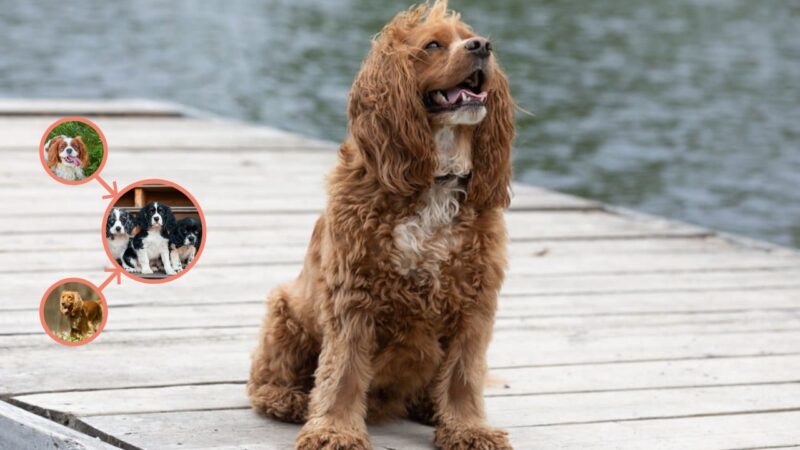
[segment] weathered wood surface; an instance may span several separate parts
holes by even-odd
[[[0,153],[4,159],[0,192],[5,209],[0,222],[0,399],[0,448],[18,448],[22,438],[33,448],[90,448],[104,444],[128,448],[291,448],[297,427],[265,420],[248,409],[243,389],[267,290],[298,273],[313,222],[324,204],[324,175],[334,162],[336,145],[274,130],[196,114],[183,108],[149,101],[0,101]],[[621,213],[597,203],[533,187],[515,186],[516,195],[507,216],[511,239],[509,276],[503,289],[489,360],[491,380],[485,392],[489,421],[508,429],[517,448],[780,448],[800,445],[800,257],[796,252],[654,217]],[[166,178],[189,189],[205,210],[209,229],[206,250],[194,271],[167,285],[142,285],[128,279],[105,290],[110,306],[107,328],[91,345],[75,349],[56,345],[40,329],[37,307],[46,288],[59,278],[79,276],[99,284],[105,277],[100,228],[106,206],[100,185],[60,186],[43,173],[35,151],[42,133],[57,115],[88,114],[104,131],[111,149],[103,177],[122,186],[142,178]],[[375,448],[431,449],[431,428],[402,422],[369,428]]]

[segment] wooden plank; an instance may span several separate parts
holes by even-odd
[[[612,294],[629,295],[641,293],[672,292],[753,291],[800,288],[800,271],[792,269],[776,270],[741,270],[725,272],[708,272],[644,273],[584,275],[580,274],[546,275],[541,276],[509,274],[500,294],[510,296],[525,296],[529,297],[561,295],[566,296]],[[113,298],[125,299],[127,303],[139,297],[143,303],[151,303],[157,299],[159,303],[201,302],[224,299],[234,301],[263,299],[275,285],[295,279],[300,270],[300,265],[255,267],[250,265],[223,267],[204,267],[201,260],[197,267],[176,281],[164,285],[144,286],[127,279],[119,286],[115,285],[106,293]],[[74,270],[68,267],[46,272],[47,276],[23,277],[10,274],[2,277],[5,295],[0,298],[0,303],[5,310],[14,306],[19,307],[21,301],[36,301],[55,279],[80,276],[98,284],[104,280],[103,265],[98,264],[97,269],[90,271]],[[233,293],[229,286],[237,286]]]
[[[796,424],[800,421],[800,412],[780,412],[773,414],[749,414],[594,424],[509,429],[513,444],[519,449],[548,448],[566,448],[583,449],[590,448],[661,449],[676,448],[709,449],[789,445],[799,442]],[[187,448],[201,448],[205,446],[230,446],[235,438],[236,445],[250,449],[278,449],[291,448],[298,427],[267,420],[248,410],[224,410],[226,411],[166,413],[91,417],[83,419],[89,425],[122,436],[135,445],[168,449]],[[406,422],[370,427],[370,435],[375,448],[432,449],[432,428]],[[228,430],[235,430],[235,436]]]
[[[601,212],[590,212],[549,211],[545,212],[518,212],[506,214],[511,242],[540,240],[623,238],[638,238],[652,236],[664,236],[685,237],[698,236],[694,230],[678,227],[662,227],[645,223],[635,224],[622,218]],[[206,215],[209,235],[216,233],[222,244],[230,243],[232,236],[240,240],[242,236],[233,236],[230,232],[238,231],[246,232],[252,242],[260,242],[264,235],[271,236],[277,234],[293,242],[307,243],[319,214],[277,214],[260,216],[248,214]],[[27,239],[34,241],[40,236],[52,234],[52,228],[48,228],[46,221],[28,221],[29,225],[24,228],[6,221],[6,229],[0,231],[0,235],[15,236],[15,242]],[[78,239],[86,235],[102,235],[102,212],[97,215],[95,220],[83,220],[72,227],[70,232],[72,239]],[[288,200],[281,200],[284,204],[288,205]],[[14,249],[9,244],[8,250]],[[265,245],[271,241],[264,241]]]
[[[688,315],[713,312],[723,313],[741,313],[749,311],[783,311],[790,314],[798,309],[800,295],[793,289],[765,289],[761,290],[721,292],[682,292],[678,294],[668,292],[613,294],[533,296],[500,296],[498,317],[516,318],[523,317],[545,318],[553,317],[614,316],[641,316],[667,314]],[[219,298],[186,294],[182,297],[162,299],[156,296],[152,298],[132,295],[139,291],[127,289],[128,295],[113,294],[113,309],[136,307],[171,311],[169,315],[187,316],[187,311],[203,311],[194,307],[205,307],[219,305]],[[232,310],[250,311],[250,308],[262,308],[266,294],[262,293],[257,298],[226,301]],[[37,311],[38,305],[7,301],[0,310],[28,314],[32,311]],[[25,321],[33,319],[25,315]],[[121,319],[121,314],[116,318]]]
[[[106,331],[87,347],[65,348],[53,342],[42,333],[26,335],[0,336],[0,349],[5,354],[0,363],[0,394],[139,386],[152,386],[245,380],[249,365],[249,356],[256,344],[258,329],[253,327],[199,329]],[[669,333],[675,330],[646,330],[588,333],[578,330],[573,333],[558,334],[530,329],[497,330],[489,349],[488,358],[490,368],[592,364],[643,361],[705,359],[796,354],[800,345],[800,334],[795,323],[791,329],[783,331],[755,331],[703,333]],[[94,376],[84,377],[84,367],[92,367]]]
[[[697,415],[741,414],[762,411],[800,409],[800,383],[790,383],[734,386],[658,389],[628,391],[502,396],[485,398],[487,417],[493,425],[505,428],[536,427],[567,424],[667,418]],[[182,386],[151,389],[126,389],[60,394],[44,394],[14,398],[18,402],[32,404],[40,408],[58,411],[62,409],[79,416],[98,415],[118,415],[184,411],[246,409],[250,407],[243,384],[216,384],[214,385]],[[156,404],[152,398],[160,399]]]
[[[212,180],[209,184],[185,183],[184,179],[197,176],[197,172],[186,172],[186,178],[179,177],[176,171],[142,174],[149,177],[161,178],[176,182],[189,190],[208,213],[239,214],[256,215],[270,212],[291,211],[312,213],[317,215],[323,210],[326,203],[321,170],[308,175],[287,176],[283,182],[268,174],[260,174],[260,179],[252,185],[240,185],[223,188]],[[77,217],[95,217],[105,211],[106,202],[99,199],[103,191],[98,190],[99,186],[90,185],[62,192],[54,191],[54,186],[20,190],[19,183],[8,183],[8,187],[0,188],[0,195],[8,200],[9,213],[0,224],[6,230],[13,229],[13,219],[41,215],[43,206],[67,201],[74,205],[73,210]],[[573,201],[556,193],[548,194],[528,194],[516,196],[512,202],[511,211],[588,211],[600,209],[590,202]],[[297,183],[301,186],[291,192],[286,192],[290,183]],[[256,196],[250,195],[243,199],[242,192],[256,192]],[[264,180],[270,180],[271,187],[264,187]],[[313,181],[303,182],[302,177],[313,178]],[[38,208],[33,207],[38,202]]]
[[[774,255],[758,253],[743,254],[739,252],[706,252],[689,258],[679,254],[587,255],[555,255],[531,256],[511,254],[507,273],[537,275],[579,273],[583,274],[676,272],[683,271],[732,271],[744,269],[755,269],[800,268],[800,258],[793,255]],[[277,264],[302,265],[307,247],[299,243],[292,246],[278,246],[266,245],[253,247],[246,234],[241,233],[234,236],[241,239],[237,242],[230,242],[223,246],[207,246],[203,254],[204,267],[223,267],[246,264],[257,266],[269,266]],[[106,259],[105,253],[81,251],[60,252],[57,260],[45,248],[40,252],[27,252],[23,255],[15,252],[0,253],[0,274],[9,273],[49,271],[66,266],[81,270],[89,270],[105,263]]]
[[[94,121],[106,136],[110,148],[149,149],[205,149],[210,150],[224,148],[226,153],[242,149],[265,148],[311,148],[330,149],[330,143],[324,143],[280,130],[216,118],[197,119],[164,117],[156,120],[136,117],[93,117]],[[0,145],[0,152],[21,152],[38,144],[42,134],[59,116],[14,117],[9,116],[0,121],[0,132],[6,137]],[[142,132],[155,127],[159,133]],[[221,162],[225,158],[218,158]]]
[[[225,449],[244,448],[254,450],[290,450],[294,448],[294,442],[299,426],[269,420],[247,409],[225,411],[165,413],[111,416],[96,416],[80,419],[87,425],[120,437],[129,443],[144,448],[156,448],[164,450],[206,448]],[[433,433],[431,428],[406,422],[369,426],[371,444],[375,450],[409,449],[433,449],[432,439]]]
[[[65,450],[108,450],[117,448],[106,443],[31,413],[0,400],[0,449],[52,450],[56,449]]]
[[[702,416],[671,419],[645,420],[545,427],[530,427],[511,429],[510,434],[513,441],[523,446],[518,448],[569,449],[582,450],[588,448],[611,448],[623,450],[636,450],[644,448],[655,450],[678,449],[734,449],[779,448],[795,446],[800,442],[800,433],[797,426],[800,421],[800,411],[777,412],[773,413],[724,415],[720,416]]]
[[[525,313],[516,308],[507,314],[501,306],[495,325],[497,331],[509,329],[528,328],[556,333],[573,333],[577,330],[585,329],[584,333],[593,334],[622,329],[630,333],[640,330],[647,332],[657,329],[672,328],[672,334],[699,328],[705,333],[725,331],[736,332],[769,329],[781,329],[800,324],[800,304],[796,303],[790,308],[739,310],[721,312],[709,311],[696,311],[691,314],[664,312],[649,315],[627,314],[571,315],[561,316],[548,314],[536,315],[533,307]],[[258,326],[265,310],[264,305],[258,302],[236,304],[236,308],[221,308],[218,303],[185,306],[181,304],[166,306],[150,304],[141,306],[121,307],[116,303],[114,310],[109,312],[106,331],[180,329],[215,327]],[[38,309],[5,310],[0,317],[0,329],[3,335],[34,333],[41,330],[37,317],[32,318],[32,313]]]
[[[800,355],[775,357],[719,359],[715,360],[630,363],[560,367],[540,367],[491,370],[490,377],[493,381],[485,391],[490,414],[498,424],[507,427],[608,420],[628,420],[638,417],[659,417],[703,413],[695,404],[699,402],[707,413],[714,413],[800,407],[800,396],[794,395],[800,388],[799,379]],[[105,389],[45,393],[15,396],[12,401],[49,411],[77,416],[131,414],[178,411],[248,408],[243,379],[217,384],[185,385],[145,388]]]
[[[142,99],[115,99],[95,100],[29,99],[0,99],[0,116],[123,116],[130,117],[135,116],[154,117],[179,117],[185,115],[187,108],[172,103]]]

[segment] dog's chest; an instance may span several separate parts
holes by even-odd
[[[68,180],[79,180],[84,178],[84,176],[82,168],[73,165],[61,163],[58,163],[55,167],[54,172],[57,176],[63,179]]]
[[[401,275],[416,277],[437,277],[441,263],[450,259],[451,255],[460,245],[460,238],[454,226],[461,208],[461,203],[466,195],[465,187],[457,177],[441,182],[436,182],[423,194],[421,203],[416,212],[394,227],[393,238],[395,251],[392,255],[392,262],[395,268]],[[469,146],[459,144],[452,129],[445,128],[436,133],[436,140],[438,160],[436,176],[452,175],[457,176],[467,176],[471,169],[470,151]]]
[[[114,236],[110,238],[107,238],[109,249],[111,253],[114,258],[121,258],[125,251],[128,246],[129,238],[126,236]]]
[[[180,247],[174,248],[171,251],[176,253],[182,262],[186,260],[195,253],[195,246],[185,245]],[[174,245],[171,246],[174,247]]]
[[[142,240],[143,249],[146,251],[149,258],[154,258],[165,252],[168,252],[168,240],[166,239],[158,233],[149,232]]]

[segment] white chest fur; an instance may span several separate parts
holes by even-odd
[[[442,261],[449,259],[452,251],[458,244],[458,240],[452,233],[453,220],[459,215],[460,201],[466,194],[456,178],[443,183],[435,183],[423,195],[423,201],[419,209],[393,230],[394,245],[396,250],[392,256],[395,267],[403,276],[418,273],[436,274]],[[460,142],[452,127],[445,127],[437,132],[435,138],[437,147],[438,161],[436,176],[451,174],[458,175],[468,175],[471,170],[471,154],[468,142]]]
[[[113,234],[111,238],[107,238],[108,245],[112,256],[117,259],[121,259],[128,245],[129,237],[123,234],[124,235],[114,235]]]
[[[148,258],[153,259],[158,257],[163,254],[168,252],[168,245],[169,241],[161,235],[159,231],[149,231],[146,237],[142,239],[143,248],[146,252]]]
[[[53,171],[55,175],[62,179],[70,181],[75,181],[80,180],[84,178],[84,174],[82,168],[77,166],[62,163],[58,163],[55,167]]]

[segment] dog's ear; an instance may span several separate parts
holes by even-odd
[[[77,148],[78,152],[78,157],[81,162],[81,166],[84,167],[88,164],[89,158],[88,151],[84,142],[83,141],[81,136],[76,136],[72,141],[73,147]]]
[[[132,234],[133,231],[136,224],[132,217],[131,217],[129,213],[125,213],[127,217],[124,225],[126,233],[129,235]]]
[[[355,79],[350,94],[348,109],[350,132],[367,166],[367,170],[376,177],[384,188],[390,192],[403,195],[410,195],[430,185],[435,167],[434,142],[415,74],[412,60],[417,49],[411,48],[404,43],[404,39],[414,26],[422,20],[426,7],[421,7],[398,14],[373,40],[372,48]]]
[[[141,230],[149,230],[149,219],[146,213],[146,204],[145,207],[140,208],[136,215],[135,223],[139,226]]]
[[[73,306],[71,310],[71,314],[73,317],[78,315],[82,312],[83,306],[83,301],[81,295],[76,291],[72,291],[73,301]]]
[[[514,106],[507,79],[500,69],[496,68],[487,87],[488,95],[486,102],[487,115],[475,130],[472,146],[472,174],[469,184],[466,202],[480,209],[500,207],[508,207],[510,200],[510,184],[512,176],[511,155],[511,148],[514,135]]]
[[[164,225],[162,228],[162,236],[168,237],[174,234],[177,223],[176,219],[170,207],[164,204],[164,214],[163,212],[164,220]]]
[[[58,155],[61,144],[65,140],[60,136],[55,136],[49,143],[45,149],[46,153],[47,161],[47,165],[51,170],[55,168],[59,162],[59,155]]]

